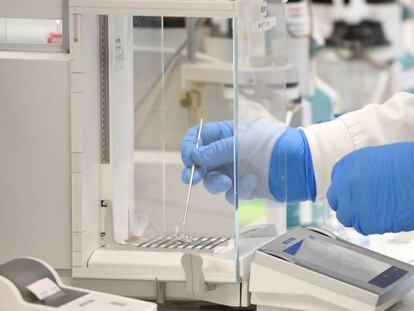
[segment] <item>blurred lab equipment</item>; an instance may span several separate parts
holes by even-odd
[[[30,258],[18,258],[0,265],[0,308],[3,310],[20,310],[24,311],[45,310],[104,310],[111,311],[123,309],[133,311],[153,311],[157,310],[156,304],[118,296],[73,287],[64,285],[61,279],[55,270],[46,263],[38,259]]]
[[[335,113],[340,114],[359,109],[370,103],[380,104],[399,91],[403,90],[400,83],[401,77],[401,69],[399,60],[403,53],[404,47],[401,33],[402,27],[402,7],[397,1],[353,0],[346,2],[341,0],[329,2],[317,0],[313,2],[312,8],[313,12],[314,36],[320,47],[316,56],[315,61],[320,78],[338,92],[339,96],[335,108]]]

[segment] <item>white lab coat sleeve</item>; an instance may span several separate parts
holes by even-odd
[[[305,134],[307,138],[311,152],[316,181],[317,193],[317,200],[321,200],[326,197],[326,193],[331,181],[331,171],[335,164],[343,157],[353,151],[368,146],[376,146],[407,141],[414,141],[414,95],[406,93],[399,93],[383,104],[381,105],[368,105],[362,109],[357,111],[348,113],[335,120],[310,126],[304,129]]]

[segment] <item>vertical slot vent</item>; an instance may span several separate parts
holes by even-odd
[[[100,101],[101,123],[101,164],[110,164],[110,117],[109,94],[109,51],[108,28],[108,16],[99,16],[99,35],[100,57]]]

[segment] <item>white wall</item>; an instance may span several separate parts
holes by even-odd
[[[21,18],[28,18],[51,19],[62,19],[63,13],[62,9],[64,4],[68,0],[0,0],[0,17]]]
[[[27,256],[37,257],[46,260],[55,268],[71,268],[71,230],[70,155],[70,113],[69,90],[69,55],[63,54],[0,52],[0,263],[16,257]]]

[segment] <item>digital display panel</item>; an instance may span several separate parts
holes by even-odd
[[[309,268],[315,267],[321,273],[339,279],[351,279],[358,283],[368,283],[383,288],[387,287],[406,274],[408,272],[384,262],[373,258],[333,243],[328,242],[313,236],[308,237],[293,244],[282,251],[288,254],[294,256],[298,263]]]

